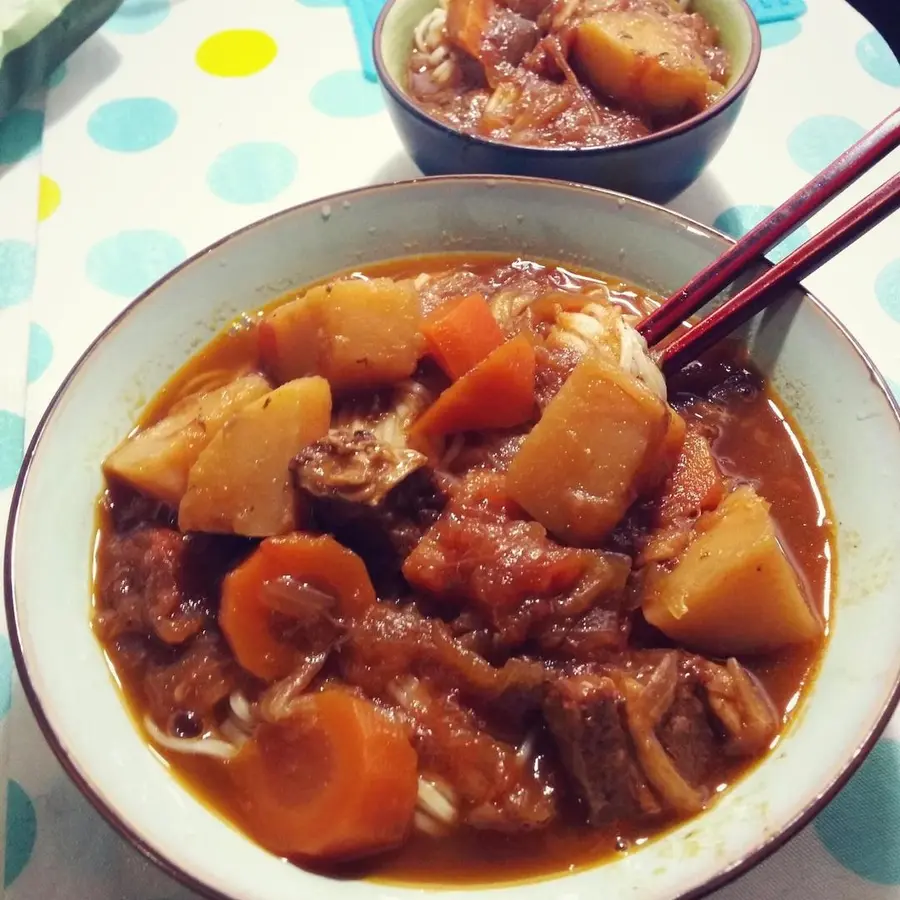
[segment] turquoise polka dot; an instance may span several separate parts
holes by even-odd
[[[360,70],[345,70],[331,74],[320,79],[313,87],[310,94],[310,100],[315,109],[328,116],[339,118],[352,118],[372,115],[383,109],[383,100],[379,86],[366,80]]]
[[[816,819],[815,830],[828,852],[842,865],[868,881],[884,885],[900,885],[900,743],[889,738],[878,742],[865,762],[843,790]]]
[[[872,77],[890,86],[896,87],[900,86],[900,64],[884,38],[878,32],[873,31],[860,39],[856,46],[856,56],[864,70]]]
[[[214,194],[221,199],[231,203],[242,204],[262,203],[272,200],[293,182],[297,173],[297,159],[291,150],[281,144],[254,142],[237,145],[226,150],[217,157],[210,167],[207,176],[207,183]]]
[[[864,135],[863,126],[844,116],[820,115],[809,118],[797,126],[788,137],[788,152],[796,165],[810,174],[816,174],[827,166],[843,152]]]
[[[150,31],[162,23],[170,13],[170,0],[125,0],[117,11],[106,23],[104,28],[109,31],[122,34],[140,34]]]
[[[878,274],[875,281],[875,293],[880,306],[891,318],[900,323],[900,257],[887,264]]]
[[[760,30],[763,48],[768,49],[783,45],[791,41],[801,33],[802,27],[801,22],[797,19],[760,24]]]
[[[115,295],[131,298],[141,293],[169,271],[183,261],[186,255],[184,248],[179,240],[166,232],[151,230],[135,230],[121,232],[94,245],[88,252],[86,266],[87,277],[96,286]]]
[[[6,823],[5,872],[4,885],[8,888],[15,882],[30,861],[36,840],[37,826],[36,814],[33,802],[18,782],[11,779],[8,783],[7,798]]]
[[[27,380],[29,384],[38,380],[48,368],[53,356],[53,345],[47,330],[35,323],[31,323],[29,337],[27,369]]]
[[[30,297],[32,291],[35,273],[35,249],[33,245],[20,239],[0,240],[0,309],[22,303]]]
[[[13,667],[13,658],[9,640],[4,636],[0,635],[0,719],[6,716],[9,711],[11,703],[11,694]]]
[[[10,487],[15,483],[22,460],[24,436],[24,420],[22,416],[7,410],[0,409],[0,490]]]
[[[37,110],[29,109],[19,109],[11,112],[0,120],[0,165],[9,165],[25,159],[37,150],[41,142],[45,114]]]
[[[51,89],[59,86],[65,78],[67,73],[67,67],[65,62],[63,62],[46,78],[46,86]]]
[[[726,210],[716,217],[712,226],[738,239],[773,211],[774,207],[769,206],[748,204],[734,206]],[[778,262],[798,247],[811,236],[808,227],[803,225],[779,243],[767,254],[767,258],[774,262]]]
[[[96,144],[108,150],[127,153],[144,151],[160,144],[172,134],[177,124],[177,113],[171,105],[161,99],[150,97],[136,97],[114,100],[101,106],[91,115],[87,126],[89,135]]]

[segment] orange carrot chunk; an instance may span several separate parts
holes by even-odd
[[[473,294],[452,300],[437,310],[423,323],[422,330],[430,353],[438,364],[454,382],[473,368],[504,342],[504,335],[493,315],[487,302],[481,294]]]
[[[238,661],[244,669],[265,680],[273,680],[286,676],[303,660],[296,648],[278,638],[272,628],[272,613],[276,609],[271,600],[272,594],[265,589],[266,584],[286,577],[299,584],[333,597],[337,604],[336,616],[350,619],[359,617],[376,602],[376,596],[364,564],[360,558],[329,536],[318,536],[298,532],[264,540],[249,558],[227,575],[223,582],[219,623]]]
[[[713,456],[709,443],[705,437],[695,429],[688,429],[673,471],[666,483],[657,508],[657,518],[660,525],[669,524],[680,518],[690,518],[716,508],[724,495],[724,485],[721,473]]]
[[[392,719],[366,699],[339,688],[329,688],[296,700],[289,718],[276,722],[263,722],[229,766],[242,797],[241,812],[250,835],[275,854],[333,861],[352,859],[392,849],[402,843],[408,835],[417,799],[417,758],[405,727]]]
[[[498,347],[476,366],[443,392],[410,429],[409,438],[411,446],[428,447],[431,439],[455,432],[493,428],[513,427],[529,420],[535,412],[535,353],[532,345],[525,336],[520,335]]]

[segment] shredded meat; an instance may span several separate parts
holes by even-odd
[[[498,667],[488,663],[484,657],[467,647],[452,635],[451,627],[437,619],[423,616],[412,607],[397,609],[380,604],[353,626],[341,651],[341,669],[345,679],[374,696],[389,698],[390,687],[397,679],[410,674],[425,678],[445,691],[460,694],[469,704],[498,715],[509,722],[521,723],[539,709],[547,673],[543,664],[515,658]]]
[[[472,713],[448,696],[441,696],[422,681],[412,677],[404,677],[394,685],[394,696],[413,727],[415,745],[418,752],[422,771],[434,775],[452,787],[461,807],[461,820],[474,827],[513,832],[546,827],[557,814],[554,787],[541,777],[533,760],[521,757],[515,747],[490,735]]]
[[[541,524],[525,520],[505,494],[503,477],[489,473],[475,473],[462,483],[447,509],[406,560],[402,571],[410,584],[418,590],[452,604],[469,604],[495,629],[501,642],[514,647],[552,622],[585,614],[602,600],[610,601],[611,610],[624,589],[631,562],[623,557],[564,547],[550,540]]]

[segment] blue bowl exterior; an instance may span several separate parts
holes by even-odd
[[[661,133],[656,139],[615,147],[551,150],[508,145],[476,139],[442,125],[415,108],[409,100],[400,98],[382,81],[382,88],[389,113],[407,151],[425,175],[489,174],[539,177],[580,183],[609,189],[664,204],[696,180],[718,151],[730,133],[746,97],[746,87],[694,126],[674,133]]]

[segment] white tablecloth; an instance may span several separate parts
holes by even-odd
[[[362,80],[346,10],[338,0],[190,0],[126,0],[120,12],[54,75],[46,92],[30,98],[0,125],[0,515],[4,516],[23,443],[66,372],[92,338],[123,305],[174,264],[229,231],[280,208],[342,189],[418,175],[390,126],[377,87]],[[842,0],[813,0],[802,20],[765,26],[761,67],[732,136],[704,176],[672,204],[678,210],[738,235],[900,103],[900,68],[881,38]],[[7,640],[0,634],[0,775],[6,776],[5,896],[10,900],[173,900],[189,896],[114,835],[65,777],[41,739],[14,679]],[[750,874],[719,893],[720,900],[816,900],[900,898],[900,742],[896,721],[853,781],[810,828]],[[847,324],[900,392],[900,225],[895,217],[809,280],[809,286]],[[896,153],[811,224],[812,231],[900,168]]]

